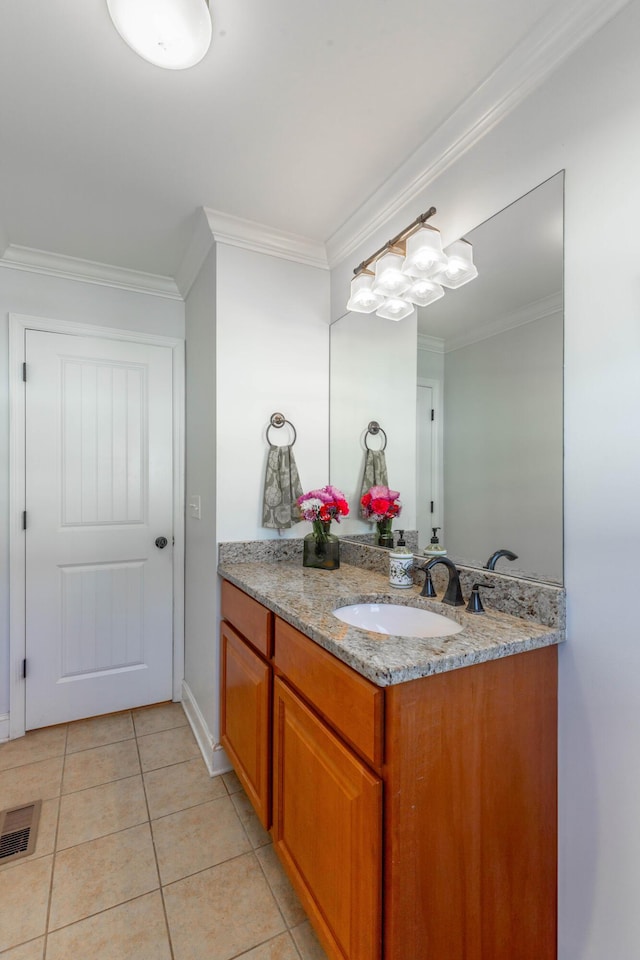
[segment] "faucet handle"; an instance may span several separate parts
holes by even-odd
[[[495,589],[494,585],[483,583],[475,583],[472,587],[472,591],[466,608],[467,612],[474,613],[484,613],[484,608],[479,593],[480,587],[490,589]]]
[[[429,570],[426,565],[422,567],[425,573],[425,581],[420,596],[428,598],[430,597],[434,598],[437,596],[435,588],[433,584],[430,570]]]

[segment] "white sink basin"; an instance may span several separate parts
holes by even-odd
[[[414,607],[392,604],[361,603],[348,605],[335,609],[332,613],[340,620],[350,625],[366,630],[382,634],[410,637],[439,637],[451,635],[461,632],[463,627],[453,620],[434,612]]]

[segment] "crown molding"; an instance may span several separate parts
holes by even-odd
[[[203,208],[197,208],[194,227],[192,235],[176,274],[176,284],[183,298],[186,299],[206,257],[214,245],[214,237],[207,217]]]
[[[0,258],[2,258],[9,244],[8,237],[1,223],[0,225]]]
[[[562,317],[563,309],[563,295],[561,291],[532,302],[513,312],[465,333],[447,338],[445,342],[444,352],[447,353],[489,338],[523,325],[558,314]]]
[[[329,269],[325,244],[299,235],[289,233],[252,221],[240,218],[205,207],[203,211],[207,219],[214,241],[234,246],[323,269]]]
[[[42,274],[77,281],[97,284],[170,299],[182,300],[182,296],[173,278],[162,276],[77,258],[63,256],[49,252],[13,244],[9,244],[0,258],[0,267]]]
[[[572,0],[568,3],[557,4],[535,26],[488,77],[327,241],[326,246],[329,263],[332,268],[347,258],[420,194],[540,85],[581,45],[628,4],[631,0]]]
[[[418,333],[417,346],[418,350],[422,350],[444,355],[445,349],[445,341],[442,339]]]

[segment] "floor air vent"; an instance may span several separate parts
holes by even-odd
[[[42,801],[38,801],[19,807],[4,810],[0,812],[0,863],[31,855],[34,851]]]

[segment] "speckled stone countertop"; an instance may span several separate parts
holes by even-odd
[[[490,609],[490,598],[486,597],[485,614],[470,614],[462,607],[453,607],[420,597],[418,585],[403,591],[390,587],[386,575],[342,563],[339,571],[323,571],[304,568],[298,560],[274,562],[222,562],[217,569],[220,575],[240,588],[375,684],[383,687],[559,643],[565,638],[561,630]],[[350,626],[334,617],[332,611],[343,605],[364,602],[390,602],[425,608],[444,615],[463,625],[463,630],[456,635],[439,638],[412,638],[382,635]]]

